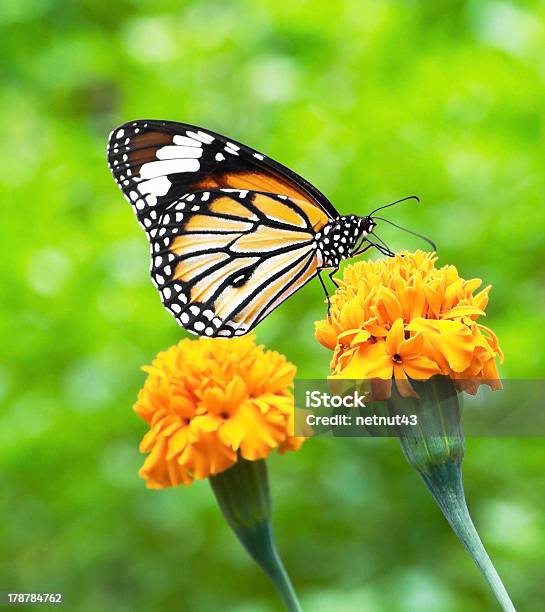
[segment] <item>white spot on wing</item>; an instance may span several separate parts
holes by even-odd
[[[206,144],[210,144],[214,139],[215,138],[201,131],[199,131],[196,133],[192,131],[187,131],[186,133],[189,137],[197,140],[202,142]]]
[[[149,162],[142,165],[140,171],[140,177],[143,179],[150,179],[170,174],[173,174],[183,172],[195,172],[199,170],[200,166],[200,162],[196,159],[170,159],[165,161]]]
[[[204,141],[210,143],[214,141],[214,137],[209,134],[199,130],[197,133]]]
[[[188,136],[175,135],[173,138],[173,143],[176,145],[185,146],[198,147],[202,147],[202,143],[198,140],[191,138],[186,137]]]
[[[155,178],[142,182],[138,184],[137,189],[143,194],[151,194],[157,196],[162,196],[167,194],[170,188],[171,184],[170,180],[165,176],[160,176]]]
[[[200,158],[203,152],[202,148],[198,148],[191,146],[165,146],[157,150],[156,155],[157,159],[161,160],[176,159],[181,159]]]

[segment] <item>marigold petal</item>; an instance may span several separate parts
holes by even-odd
[[[457,373],[466,369],[471,361],[473,354],[475,342],[470,330],[460,322],[449,320],[434,320],[416,319],[406,327],[413,331],[421,331],[428,345],[428,354],[438,363],[446,361],[450,369]]]
[[[393,367],[393,362],[391,357],[386,351],[386,342],[379,341],[360,348],[359,355],[362,365],[362,369],[359,378],[366,380],[375,378],[384,379],[388,379],[392,377]]]
[[[407,360],[403,360],[403,371],[411,378],[417,380],[427,380],[432,376],[441,373],[441,369],[437,363],[424,356],[420,356]]]
[[[315,323],[315,335],[319,342],[324,346],[329,349],[333,350],[337,342],[337,335],[335,330],[331,324],[327,321],[319,321]]]
[[[245,384],[240,375],[236,374],[227,384],[225,394],[226,406],[231,413],[236,410],[241,403],[247,396],[247,389]]]
[[[406,291],[406,297],[403,303],[404,319],[408,321],[414,318],[424,316],[426,313],[426,298],[419,281],[415,281],[415,287],[409,287]]]
[[[388,331],[385,326],[380,324],[376,318],[374,318],[364,323],[364,329],[368,332],[375,337],[385,337],[388,335]]]
[[[268,392],[276,394],[281,393],[287,393],[287,390],[293,387],[293,382],[296,372],[296,368],[294,365],[282,358],[282,363],[273,363],[273,372],[266,378],[262,380],[263,384],[262,392],[268,391]]]
[[[366,330],[362,330],[357,333],[352,340],[351,345],[351,346],[355,346],[366,343],[371,337],[371,334]]]
[[[219,430],[219,436],[223,443],[227,445],[234,450],[238,450],[241,442],[244,437],[244,429],[237,420],[236,418],[226,420]]]
[[[395,364],[394,369],[394,378],[396,387],[399,393],[403,397],[411,397],[418,398],[418,395],[410,383],[405,373],[404,368],[400,365]]]
[[[152,479],[158,482],[166,482],[163,476],[163,479],[160,474],[165,463],[166,440],[160,438],[153,446],[142,467],[141,472],[148,475]]]
[[[183,451],[186,446],[190,442],[192,438],[188,427],[183,427],[178,430],[173,436],[168,439],[168,450],[166,455],[166,459],[169,460],[173,459],[179,454]]]
[[[244,433],[244,437],[240,444],[240,450],[241,454],[245,459],[252,460],[256,460],[266,457],[272,449],[280,444],[286,437],[286,417],[280,413],[276,414],[274,419],[269,414],[269,418],[265,420],[258,409],[250,403],[246,403],[239,411],[237,415],[237,422],[243,427]]]
[[[205,390],[202,396],[202,406],[206,411],[214,414],[218,414],[225,409],[226,400],[225,395],[222,389],[218,387],[214,387]]]
[[[484,310],[488,303],[489,297],[489,293],[491,289],[491,285],[488,285],[475,296],[473,297],[473,301],[476,306]]]
[[[441,303],[442,301],[439,292],[435,290],[432,286],[425,286],[424,291],[428,305],[429,315],[435,317],[439,317],[441,310]]]
[[[403,318],[403,311],[400,303],[395,293],[390,288],[383,287],[380,292],[380,297],[377,303],[376,307],[385,320],[393,321]]]
[[[337,340],[341,345],[346,345],[346,346],[354,344],[354,339],[360,334],[366,334],[365,330],[357,329],[349,329],[339,334]],[[367,337],[362,341],[366,341],[370,335],[367,331]]]
[[[383,401],[391,397],[391,393],[392,377],[386,379],[388,380],[375,378],[370,380],[371,386],[371,390],[368,397],[367,396],[366,402],[379,401]]]
[[[483,364],[482,374],[483,382],[489,386],[493,390],[499,390],[503,388],[495,359],[491,358]]]
[[[305,437],[297,436],[293,436],[287,438],[282,442],[278,448],[278,453],[283,454],[288,451],[296,451],[300,449],[303,443],[306,439]],[[310,432],[309,435],[310,438]]]
[[[403,320],[400,318],[396,319],[391,328],[386,339],[386,351],[391,355],[398,354],[399,352],[401,343],[405,340]]]
[[[337,367],[334,372],[336,376],[346,379],[360,379],[363,377],[364,365],[364,361],[361,356],[360,349],[353,349],[352,351],[348,352],[343,355],[344,359],[340,360]]]
[[[466,295],[472,295],[475,290],[481,286],[482,282],[482,280],[478,278],[474,278],[467,281],[465,281],[464,288]]]
[[[480,316],[485,315],[485,312],[481,309],[475,306],[467,305],[458,305],[443,313],[441,316],[442,319],[452,319],[467,316]]]
[[[456,386],[459,390],[467,393],[474,396],[478,391],[480,384],[479,382],[472,379],[456,379]]]
[[[225,470],[236,462],[236,452],[220,441],[217,432],[211,432],[202,434],[198,441],[186,447],[182,453],[178,458],[178,463],[182,466],[196,479],[202,479]]]
[[[207,432],[218,431],[221,426],[224,422],[222,418],[217,415],[220,413],[205,413],[194,418],[191,423],[191,430],[197,433],[200,432]]]
[[[140,443],[139,448],[140,452],[149,452],[152,448],[154,444],[156,439],[156,435],[153,430],[149,430],[143,437]]]
[[[478,323],[477,327],[483,334],[489,345],[495,353],[499,356],[500,362],[503,363],[504,359],[503,353],[499,345],[498,339],[495,333],[489,328]]]
[[[399,354],[401,357],[403,362],[407,359],[409,359],[417,355],[421,352],[424,342],[424,336],[420,333],[416,333],[415,335],[408,339],[401,342],[398,349]]]

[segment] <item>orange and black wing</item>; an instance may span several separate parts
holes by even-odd
[[[218,189],[195,192],[183,196],[169,205],[149,232],[152,259],[151,276],[160,293],[164,306],[186,330],[199,335],[227,337],[246,334],[283,301],[317,274],[319,265],[314,234],[328,223],[329,217],[315,206],[305,201],[282,195],[245,190]]]
[[[216,133],[187,124],[153,120],[140,120],[126,123],[111,132],[108,144],[108,164],[117,183],[133,207],[142,226],[149,231],[167,207],[185,195],[200,191],[227,188],[280,194],[305,202],[317,208],[333,220],[339,216],[336,210],[323,194],[307,181],[285,166],[242,144]]]

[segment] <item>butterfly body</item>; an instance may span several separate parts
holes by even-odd
[[[221,135],[186,124],[146,120],[126,123],[111,133],[108,146],[108,162],[114,178],[130,203],[149,240],[151,249],[151,277],[160,294],[164,306],[184,328],[193,333],[213,337],[230,337],[247,333],[289,296],[325,269],[337,269],[341,261],[358,253],[375,224],[371,217],[341,216],[322,193],[294,172],[260,153]]]

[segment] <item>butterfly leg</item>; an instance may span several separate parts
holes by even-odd
[[[337,289],[340,285],[339,284],[334,277],[332,276],[338,272],[339,268],[337,268],[333,270],[328,275],[330,279]]]
[[[330,298],[325,284],[321,276],[321,272],[318,272],[318,276],[326,297],[328,306],[328,316],[331,307]]]

